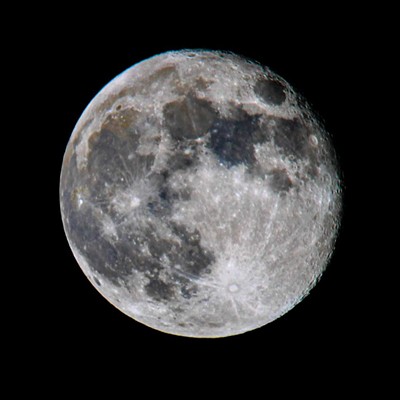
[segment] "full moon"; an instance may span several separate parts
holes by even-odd
[[[110,303],[135,320],[157,330],[172,334],[193,337],[222,337],[244,333],[270,323],[294,307],[309,293],[325,269],[332,253],[340,222],[341,204],[341,184],[334,150],[328,134],[303,98],[282,78],[258,63],[230,53],[215,51],[187,50],[160,54],[133,66],[118,76],[103,88],[90,103],[78,121],[65,151],[60,180],[60,205],[65,232],[74,256],[87,278]]]

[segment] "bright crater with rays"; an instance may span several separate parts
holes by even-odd
[[[304,298],[319,279],[329,261],[340,221],[341,192],[335,155],[327,133],[306,104],[287,82],[268,69],[236,55],[209,51],[182,51],[165,53],[139,63],[121,74],[100,91],[81,116],[72,134],[65,153],[60,183],[60,202],[65,232],[74,255],[83,271],[99,292],[121,311],[147,326],[172,334],[196,337],[220,337],[238,334],[263,326],[284,314]]]

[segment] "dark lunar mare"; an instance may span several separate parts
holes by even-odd
[[[217,118],[210,127],[210,138],[207,146],[217,155],[219,162],[228,168],[241,164],[248,166],[253,171],[257,161],[255,155],[255,145],[260,144],[273,140],[275,144],[282,152],[285,156],[292,156],[298,159],[308,158],[316,162],[315,151],[310,144],[309,139],[311,132],[309,128],[298,119],[291,120],[272,116],[267,118],[263,118],[259,115],[249,115],[242,111],[239,118]]]
[[[309,156],[312,150],[310,145],[309,138],[311,133],[309,128],[297,118],[291,120],[277,117],[270,118],[275,124],[272,130],[274,133],[274,143],[282,150],[284,154],[289,156],[291,155],[299,159]]]
[[[240,119],[224,119],[220,118],[216,119],[210,129],[210,140],[208,146],[215,153],[222,164],[229,168],[241,163],[252,166],[256,161],[254,150],[254,144],[258,143],[262,143],[267,139],[260,130],[259,123],[259,116],[255,116],[245,115],[245,117]]]
[[[134,129],[127,133],[125,127],[111,126],[107,124],[100,132],[93,135],[89,141],[89,151],[86,170],[78,171],[75,153],[70,159],[68,168],[64,168],[62,183],[64,190],[61,194],[68,236],[79,251],[87,260],[92,269],[115,285],[129,287],[129,277],[135,270],[144,274],[148,281],[145,287],[147,294],[156,301],[168,301],[178,295],[187,299],[194,295],[197,290],[195,281],[202,275],[209,272],[209,267],[215,260],[215,256],[200,245],[201,237],[199,231],[189,232],[185,226],[172,223],[167,218],[163,220],[176,238],[169,240],[159,235],[157,228],[150,223],[139,228],[129,223],[122,223],[121,217],[109,203],[110,195],[115,188],[126,189],[133,179],[140,179],[149,172],[154,160],[154,156],[142,156],[136,153],[141,133]],[[176,158],[171,158],[168,162],[169,168],[157,175],[149,178],[155,186],[159,188],[159,205],[155,199],[137,212],[154,213],[157,208],[167,215],[174,201],[184,198],[185,194],[173,192],[168,180],[174,171],[190,167],[193,163],[193,157],[188,157],[178,148]],[[101,221],[103,212],[109,215],[116,224],[116,238],[105,236],[102,230]],[[77,197],[79,190],[85,192],[85,200],[78,206]],[[134,151],[135,157],[129,157]],[[142,252],[145,247],[149,252]]]
[[[258,97],[262,99],[265,103],[273,105],[281,105],[286,99],[285,89],[283,84],[277,80],[273,80],[264,78],[261,78],[256,81],[256,83],[254,87],[254,91]]]
[[[246,165],[251,173],[258,174],[263,177],[269,176],[272,189],[278,192],[285,193],[293,186],[293,182],[289,179],[287,171],[280,169],[269,171],[262,171],[257,164],[255,153],[255,145],[271,141],[276,145],[283,155],[308,161],[307,173],[311,176],[315,176],[317,170],[315,166],[318,161],[317,150],[310,145],[309,138],[311,131],[307,124],[298,118],[288,119],[272,116],[251,115],[236,105],[232,105],[230,118],[222,118],[209,102],[198,99],[191,94],[187,98],[167,104],[164,108],[164,123],[175,144],[174,155],[168,162],[168,172],[172,175],[175,170],[195,167],[197,160],[197,152],[189,155],[183,151],[189,147],[196,149],[195,138],[206,138],[206,145],[216,156],[221,164],[228,168],[241,164]],[[264,101],[278,105],[285,101],[286,97],[284,85],[280,81],[261,78],[256,82],[254,90]],[[178,199],[179,195],[164,189],[165,197]]]
[[[212,106],[210,102],[196,97],[190,93],[183,98],[169,103],[164,106],[164,123],[169,133],[173,139],[179,141],[187,139],[195,139],[206,134],[212,123],[217,116],[217,113]]]

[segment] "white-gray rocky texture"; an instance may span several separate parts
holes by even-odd
[[[139,322],[168,333],[196,337],[219,337],[242,333],[267,324],[285,313],[305,297],[324,271],[331,254],[338,228],[341,204],[340,182],[334,153],[328,136],[305,103],[285,81],[266,68],[235,55],[208,51],[182,51],[165,53],[139,63],[114,79],[93,99],[77,123],[65,153],[60,184],[61,208],[65,231],[72,250],[81,268],[100,293],[119,309]]]

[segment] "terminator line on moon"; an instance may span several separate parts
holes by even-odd
[[[233,54],[214,51],[181,51],[164,53],[133,66],[111,81],[91,102],[77,123],[65,152],[60,181],[60,203],[65,232],[74,255],[83,271],[100,293],[122,312],[148,326],[167,333],[193,337],[221,337],[238,334],[263,326],[281,316],[302,300],[319,279],[329,261],[340,221],[341,194],[337,163],[328,135],[306,104],[287,82],[265,67]]]

